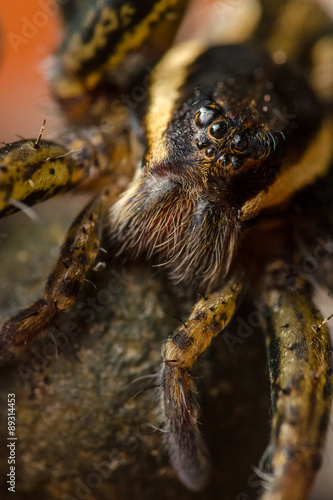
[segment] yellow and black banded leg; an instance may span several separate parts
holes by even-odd
[[[80,5],[63,8],[64,18],[68,24],[65,37],[57,55],[50,79],[55,96],[73,121],[84,119],[95,114],[93,109],[101,96],[100,88],[109,96],[109,105],[115,107],[114,97],[119,104],[121,96],[116,90],[129,91],[139,75],[145,74],[169,47],[176,33],[188,0],[148,0],[144,2],[120,2],[116,0],[102,0],[93,3],[88,0],[84,0]]]
[[[165,430],[165,440],[172,464],[179,477],[188,488],[195,491],[203,488],[209,473],[209,460],[204,441],[199,431],[197,422],[199,410],[195,395],[196,389],[189,372],[196,360],[209,346],[213,338],[221,332],[233,317],[240,300],[244,286],[242,274],[229,283],[221,290],[204,297],[195,305],[187,322],[177,330],[174,336],[167,341],[164,350],[164,362],[161,375],[161,407]]]
[[[60,252],[60,256],[47,281],[43,298],[23,310],[4,324],[0,332],[0,360],[6,360],[9,356],[24,348],[29,342],[37,337],[61,314],[69,310],[76,300],[78,292],[86,274],[95,262],[100,249],[102,234],[103,215],[107,209],[114,201],[114,192],[106,189],[91,202],[76,219],[69,231]]]
[[[332,69],[333,29],[332,16],[328,14],[327,9],[321,9],[320,2],[293,0],[282,0],[278,1],[260,0],[261,8],[261,20],[253,36],[255,43],[265,48],[273,57],[285,59],[290,63],[301,65],[308,76],[317,95],[331,106],[333,95],[333,73]]]
[[[302,500],[308,496],[315,475],[321,463],[321,457],[327,431],[332,400],[332,387],[333,377],[332,350],[329,333],[325,322],[312,303],[310,286],[303,280],[295,278],[292,285],[287,286],[286,281],[290,281],[284,273],[282,262],[275,262],[270,269],[268,283],[264,288],[263,301],[266,307],[268,360],[271,384],[273,415],[271,441],[265,459],[270,476],[265,484],[266,489],[260,500]]]
[[[36,141],[30,140],[23,140],[8,144],[0,149],[0,217],[8,215],[19,210],[50,198],[56,194],[65,192],[74,186],[86,180],[98,176],[109,168],[112,147],[107,144],[103,135],[95,126],[74,132],[69,131],[56,142],[41,140],[41,133]]]

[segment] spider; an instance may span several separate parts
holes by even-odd
[[[306,498],[319,465],[327,429],[332,395],[332,354],[326,320],[313,305],[315,283],[332,290],[330,248],[321,237],[313,253],[318,265],[313,281],[304,271],[304,250],[309,244],[308,215],[323,233],[331,228],[329,187],[331,181],[332,127],[329,105],[330,89],[307,82],[312,62],[309,53],[316,54],[321,46],[332,42],[332,23],[316,8],[292,0],[285,2],[262,2],[262,19],[250,42],[209,46],[200,41],[192,41],[169,48],[187,2],[155,0],[142,5],[105,0],[92,7],[88,1],[62,6],[68,29],[49,76],[53,91],[71,127],[51,141],[42,139],[42,128],[38,138],[7,144],[0,150],[0,214],[4,217],[100,176],[106,185],[75,220],[68,233],[57,262],[48,279],[43,297],[4,323],[1,330],[0,360],[9,361],[74,306],[80,289],[104,248],[115,257],[133,260],[143,256],[168,269],[171,279],[201,295],[188,318],[164,344],[162,366],[159,379],[160,408],[165,446],[176,474],[189,490],[201,490],[209,479],[209,454],[198,425],[199,412],[195,385],[189,370],[218,334],[223,334],[244,297],[256,297],[263,311],[272,399],[272,436],[262,463],[267,472],[263,499]],[[136,166],[132,182],[121,195],[111,182],[124,163]],[[305,24],[304,33],[295,33],[292,48],[282,34],[290,28],[290,14],[295,7]],[[126,96],[132,95],[140,82],[149,82],[147,100],[139,96],[134,110]],[[161,29],[167,36],[161,41]]]

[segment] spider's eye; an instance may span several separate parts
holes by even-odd
[[[216,149],[212,147],[208,147],[205,151],[205,153],[206,157],[211,158],[213,158],[214,157],[216,153]]]
[[[234,170],[237,170],[242,167],[243,163],[242,159],[236,156],[233,156],[231,160],[232,166]]]
[[[209,131],[211,136],[216,139],[222,139],[226,132],[227,128],[226,124],[220,121],[212,124]]]
[[[233,139],[233,140],[231,145],[233,150],[238,153],[243,153],[247,152],[250,147],[250,142],[248,137],[244,134],[237,134]]]
[[[197,141],[196,140],[196,144],[199,150],[203,149],[209,145],[209,141],[208,141],[206,136],[205,135],[201,135]]]
[[[196,112],[195,116],[195,120],[196,124],[200,127],[205,127],[209,125],[214,119],[216,116],[218,112],[217,108],[203,106]]]

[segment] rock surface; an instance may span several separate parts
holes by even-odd
[[[145,263],[105,268],[102,262],[97,270],[92,272],[83,287],[77,306],[54,326],[49,333],[10,366],[3,367],[0,372],[1,428],[0,469],[9,474],[7,439],[7,395],[14,392],[16,401],[16,499],[70,500],[77,499],[161,499],[189,499],[198,497],[181,486],[170,466],[162,445],[162,435],[159,430],[157,374],[161,363],[161,345],[179,324],[174,316],[185,319],[193,301],[186,297],[183,290],[175,286]],[[263,453],[268,440],[269,394],[264,346],[260,330],[232,346],[221,336],[216,340],[207,354],[199,361],[195,370],[201,403],[201,424],[211,453],[213,466],[210,483],[200,496],[205,499],[218,498],[244,500],[255,499],[260,488],[260,482],[253,471]],[[55,260],[58,246],[66,229],[85,200],[68,196],[45,203],[36,209],[40,219],[39,223],[32,222],[22,213],[3,221],[0,227],[0,302],[1,320],[40,296],[50,267]],[[0,489],[2,498],[11,498],[6,480],[2,474]],[[244,309],[239,313],[244,319],[249,312]]]

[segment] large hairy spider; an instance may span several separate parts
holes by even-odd
[[[317,284],[332,292],[332,244],[328,236],[332,228],[332,120],[331,113],[333,24],[316,6],[302,0],[262,1],[260,19],[248,42],[216,44],[192,40],[169,48],[188,2],[169,0],[151,0],[140,3],[102,0],[93,5],[90,1],[62,2],[66,34],[49,73],[51,88],[68,122],[68,128],[51,141],[38,138],[6,144],[0,151],[0,215],[7,216],[53,196],[100,177],[104,187],[74,221],[47,281],[43,298],[3,323],[0,340],[0,359],[5,363],[17,355],[75,305],[83,281],[105,250],[113,259],[136,259],[143,256],[169,271],[171,279],[200,295],[188,318],[165,344],[158,386],[164,443],[177,476],[191,490],[201,490],[209,480],[209,453],[198,427],[199,412],[195,385],[190,372],[197,358],[207,350],[213,338],[225,330],[244,298],[249,297],[259,303],[264,322],[272,400],[272,437],[261,464],[265,481],[264,500],[306,498],[321,462],[332,399],[332,353],[326,318],[318,312],[313,302]],[[132,182],[120,196],[114,181],[124,168],[136,167]],[[315,265],[311,275],[305,271],[309,248]],[[314,226],[318,235],[316,246],[311,242]],[[127,97],[137,95],[135,110]],[[232,344],[238,340],[230,334],[227,341]],[[147,95],[139,92],[149,82]]]

